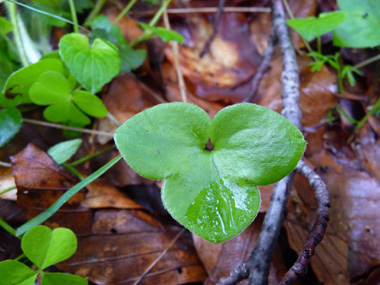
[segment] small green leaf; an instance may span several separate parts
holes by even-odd
[[[137,68],[143,64],[146,58],[147,54],[145,50],[138,49],[136,50],[128,46],[124,46],[120,48],[120,53],[122,62],[121,63],[121,71],[122,73],[129,72],[132,70]]]
[[[0,17],[0,34],[5,35],[6,35],[12,31],[13,29],[13,27],[12,23],[7,20],[3,17]]]
[[[33,7],[55,16],[58,16],[69,19],[70,15],[66,10],[61,9],[61,5],[62,1],[40,0],[33,0],[32,3]],[[60,27],[64,27],[66,24],[66,22],[55,18],[48,15],[39,14],[38,17],[40,19],[46,23],[53,26]]]
[[[99,118],[102,118],[107,116],[107,110],[103,103],[101,99],[95,95],[88,92],[82,91],[73,91],[72,94],[72,99],[79,108],[85,113],[91,116]]]
[[[338,0],[337,2],[340,9],[349,13],[349,23],[346,25],[342,25],[333,31],[333,44],[340,47],[361,48],[373,47],[380,45],[380,6],[378,0]]]
[[[12,109],[8,109],[0,110],[0,147],[2,147],[12,139],[19,131],[21,127],[22,123],[22,116],[19,110],[15,108],[10,108]]]
[[[0,105],[7,108],[13,107],[23,103],[31,103],[29,96],[29,89],[37,80],[39,76],[43,73],[47,71],[55,71],[60,73],[64,73],[64,67],[61,61],[56,59],[45,59],[38,62],[27,67],[21,69],[13,73],[9,78],[5,85],[3,93],[0,96]]]
[[[326,13],[321,13],[318,18],[314,17],[291,19],[286,21],[287,24],[294,29],[304,38],[308,41],[310,41],[322,35],[331,31],[343,23],[348,17],[348,13],[343,11],[336,11],[332,12]]]
[[[91,93],[95,93],[114,78],[120,71],[120,66],[121,62],[119,54],[116,47],[109,43],[109,44],[98,38],[94,40],[91,49],[89,46],[89,39],[84,35],[77,33],[71,33],[73,34],[68,34],[61,38],[59,45],[60,54],[64,62],[70,71],[83,86]]]
[[[70,93],[70,87],[68,81],[63,74],[58,72],[52,71],[48,71],[43,73],[39,76],[37,80],[31,87],[29,91],[29,95],[32,102],[38,105],[48,105],[59,102],[65,100],[69,97]]]
[[[169,213],[186,227],[207,240],[214,242],[222,242],[238,234],[250,224],[258,213],[260,205],[260,196],[257,186],[273,183],[283,178],[293,170],[305,150],[305,142],[301,132],[286,119],[272,110],[253,104],[239,104],[222,109],[211,122],[206,112],[194,105],[183,103],[169,103],[155,106],[140,113],[125,122],[115,133],[115,141],[126,162],[141,175],[151,179],[166,179],[162,189],[162,200]],[[213,149],[205,149],[209,138],[213,144]]]
[[[43,114],[46,120],[53,122],[60,123],[73,122],[82,125],[87,125],[91,123],[91,120],[84,114],[72,103],[70,99],[51,105],[45,109]]]
[[[127,43],[121,31],[120,27],[111,24],[109,18],[103,15],[98,15],[90,24],[90,26],[95,34],[99,35],[108,40],[114,44],[119,46],[126,45]]]
[[[149,31],[153,33],[162,39],[162,41],[166,42],[171,41],[176,41],[182,44],[184,40],[184,37],[178,33],[174,31],[165,29],[166,28],[160,27],[156,27],[143,23],[139,23],[139,24],[144,30]]]
[[[0,263],[0,285],[22,284],[23,285],[33,285],[38,273],[28,267],[24,264],[17,261],[11,260],[6,260],[1,262]]]
[[[44,273],[42,276],[42,284],[45,285],[69,284],[72,285],[84,285],[88,284],[88,281],[84,278],[78,276],[65,273]]]
[[[61,164],[65,162],[71,158],[77,151],[81,145],[82,141],[81,139],[75,139],[71,140],[59,143],[51,147],[47,152],[53,159],[56,163]]]
[[[24,236],[21,244],[24,254],[41,270],[42,270],[52,265],[67,259],[71,257],[75,253],[77,246],[77,240],[75,234],[70,229],[64,228],[57,228],[53,230],[45,226],[39,225],[29,230]]]

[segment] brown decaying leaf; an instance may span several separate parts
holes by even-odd
[[[153,217],[142,210],[140,205],[122,195],[117,189],[98,181],[78,193],[53,216],[45,224],[53,228],[60,227],[67,227],[73,230],[78,236],[78,252],[70,259],[57,265],[58,269],[85,277],[97,284],[132,284],[168,245],[178,231],[178,227],[170,228],[165,227]],[[59,198],[76,180],[65,169],[58,165],[45,153],[30,143],[23,151],[12,158],[12,165],[18,191],[18,203],[26,213],[29,219],[44,210]],[[195,252],[190,235],[185,233],[168,251],[144,278],[141,284],[174,284],[194,282],[201,282],[206,278],[206,274]],[[87,207],[108,208],[94,210]],[[109,209],[111,208],[125,208],[123,209]]]
[[[160,254],[168,245],[178,229],[171,231],[165,228],[150,215],[142,211],[112,210],[98,210],[95,215],[91,235],[78,238],[79,252],[66,262],[58,264],[58,268],[64,271],[87,277],[96,284],[133,284],[145,270]],[[185,234],[176,242],[144,278],[140,284],[179,284],[191,282],[201,282],[206,278],[206,274],[195,253],[190,235]]]
[[[199,256],[203,263],[209,275],[205,283],[206,284],[216,284],[221,277],[226,277],[234,269],[248,259],[256,243],[257,238],[259,234],[264,215],[260,214],[250,226],[237,236],[223,243],[215,244],[207,241],[193,234],[194,243]],[[286,271],[281,252],[278,247],[276,247],[274,259],[270,269],[269,278],[269,284],[278,284]],[[248,281],[244,281],[238,284],[248,284]]]
[[[346,284],[362,278],[371,272],[374,267],[380,265],[380,214],[379,210],[380,192],[380,184],[377,172],[380,150],[380,146],[372,136],[366,124],[364,130],[358,133],[356,144],[347,145],[344,140],[347,136],[343,131],[336,127],[325,127],[318,130],[313,136],[309,136],[309,144],[314,147],[309,148],[306,154],[309,163],[315,168],[327,185],[330,192],[332,208],[331,209],[330,220],[325,237],[317,248],[316,253],[311,262],[312,267],[319,280],[325,284]],[[302,180],[295,180],[294,187],[299,198],[297,201],[293,199],[291,203],[289,212],[285,226],[287,230],[290,244],[298,253],[301,249],[303,244],[306,239],[310,223],[315,217],[316,203],[313,192]]]

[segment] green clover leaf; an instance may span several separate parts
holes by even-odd
[[[77,240],[75,234],[70,230],[66,228],[57,228],[53,230],[45,226],[36,226],[27,232],[23,237],[21,245],[24,253],[40,270],[42,270],[52,265],[67,259],[75,253],[77,246]]]
[[[84,285],[88,284],[88,281],[84,278],[78,276],[65,273],[44,273],[42,276],[42,284],[45,285],[69,284],[72,285]]]
[[[91,49],[89,45],[89,39],[84,35],[77,33],[71,33],[62,37],[59,43],[59,52],[64,62],[70,71],[83,86],[91,93],[95,93],[101,89],[104,85],[112,80],[115,76],[119,74],[121,62],[119,53],[117,49],[113,44],[104,42],[104,41],[98,38],[94,40]]]
[[[283,178],[293,170],[304,151],[306,144],[300,131],[281,115],[267,108],[253,104],[237,104],[223,109],[211,121],[206,112],[195,105],[177,102],[157,105],[138,114],[125,122],[115,133],[115,141],[122,155],[129,165],[141,175],[151,179],[165,179],[162,191],[162,200],[169,213],[179,222],[192,231],[207,240],[214,242],[222,242],[238,234],[252,222],[258,213],[260,205],[260,195],[257,186],[271,184]],[[206,147],[210,138],[214,147]]]
[[[74,91],[70,93],[70,83],[63,74],[53,71],[48,71],[41,74],[30,88],[29,95],[32,102],[39,105],[50,105],[44,112],[44,117],[51,122],[72,123],[82,125],[88,125],[92,121],[83,113],[96,117],[105,117],[107,114],[107,110],[102,101],[96,95],[83,91]]]

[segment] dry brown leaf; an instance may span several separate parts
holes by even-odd
[[[194,242],[197,252],[205,267],[209,276],[205,283],[206,284],[216,284],[220,278],[228,276],[231,271],[248,259],[256,243],[257,238],[259,234],[264,215],[259,214],[255,220],[250,226],[237,236],[223,243],[215,244],[205,240],[193,234]],[[270,269],[269,284],[278,284],[285,273],[286,269],[282,259],[281,251],[277,247],[276,249],[275,257]],[[240,284],[248,284],[247,282],[243,282]]]
[[[178,229],[171,231],[165,228],[151,216],[143,211],[133,210],[97,210],[92,225],[92,234],[78,238],[78,245],[79,251],[70,259],[57,265],[60,270],[82,276],[97,284],[133,284],[153,261],[166,249]],[[190,235],[185,233],[158,262],[139,284],[180,284],[194,282],[201,282],[206,278],[206,274],[195,252]]]

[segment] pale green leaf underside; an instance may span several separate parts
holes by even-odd
[[[259,211],[260,197],[257,186],[276,182],[291,172],[296,165],[305,148],[305,142],[302,135],[295,126],[280,115],[266,108],[252,104],[238,104],[224,109],[218,113],[212,121],[202,109],[194,105],[185,103],[168,103],[158,105],[142,112],[125,122],[115,133],[115,141],[121,153],[130,166],[143,176],[152,179],[166,179],[162,191],[163,203],[171,215],[178,221],[201,237],[214,242],[222,242],[238,234],[251,223]],[[211,152],[205,149],[209,137],[214,144],[214,148]]]
[[[75,234],[71,230],[64,228],[59,228],[52,230],[45,226],[36,226],[27,232],[23,237],[21,245],[24,253],[39,269],[43,269],[47,267],[67,259],[75,253],[77,246],[77,242]]]
[[[70,140],[59,143],[55,145],[48,149],[47,153],[51,156],[56,163],[61,164],[65,162],[71,158],[76,152],[79,148],[82,143],[82,139],[72,139],[74,140]]]

